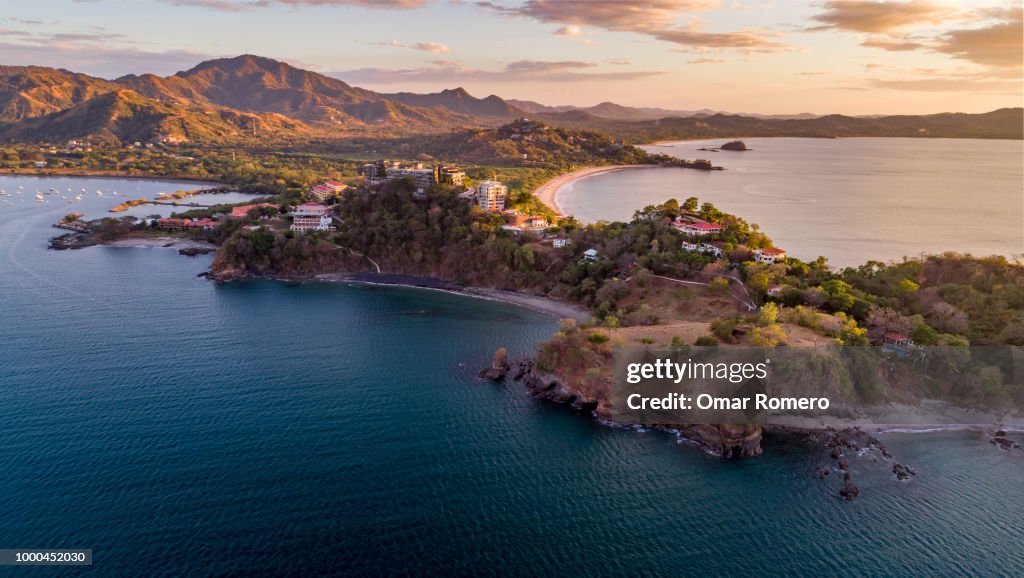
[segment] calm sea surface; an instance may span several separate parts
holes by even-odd
[[[565,212],[587,221],[629,219],[637,208],[675,198],[681,202],[692,195],[760,225],[777,244],[803,260],[825,255],[834,266],[853,266],[869,260],[897,260],[905,256],[951,251],[1012,256],[1024,253],[1024,154],[1021,141],[954,139],[867,138],[838,139],[756,138],[743,139],[752,150],[747,152],[705,152],[698,148],[719,146],[729,139],[676,142],[644,149],[689,159],[706,158],[727,170],[710,172],[679,169],[635,169],[595,175],[561,189],[557,200]]]
[[[84,574],[132,576],[269,573],[339,575],[508,573],[522,575],[702,574],[921,575],[1024,575],[1024,455],[999,452],[979,433],[886,434],[884,439],[896,456],[921,472],[912,483],[896,483],[885,465],[854,457],[853,470],[863,496],[853,504],[839,501],[837,476],[818,481],[812,472],[827,461],[821,450],[792,439],[770,437],[763,458],[730,462],[712,458],[663,434],[607,429],[564,409],[533,401],[520,387],[479,383],[474,375],[500,345],[521,357],[557,327],[554,319],[512,306],[430,291],[318,283],[249,282],[217,286],[195,276],[209,267],[210,257],[187,258],[165,249],[93,248],[70,253],[45,250],[52,223],[69,210],[64,204],[35,204],[31,199],[0,207],[0,548],[93,548],[95,565]],[[1,177],[5,191],[58,188],[174,190],[179,184]],[[80,575],[82,569],[18,568],[0,575]],[[83,204],[87,213],[101,214],[111,203],[92,194]]]

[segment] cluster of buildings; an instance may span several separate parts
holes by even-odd
[[[373,162],[364,164],[361,171],[365,178],[368,185],[379,184],[405,178],[411,178],[415,184],[417,193],[421,194],[435,184],[446,184],[456,186],[461,186],[465,179],[465,173],[457,167],[443,164],[428,166],[423,163],[403,164],[396,161],[378,160]]]
[[[330,208],[319,203],[309,202],[295,207],[292,213],[293,219],[291,230],[302,233],[314,231],[328,231],[336,229],[332,224],[333,216]]]
[[[310,197],[320,203],[324,203],[329,199],[349,188],[346,184],[331,180],[327,180],[322,183],[314,186],[310,191]]]
[[[724,243],[720,241],[714,241],[706,242],[697,240],[721,234],[724,229],[721,225],[699,221],[691,217],[678,217],[673,224],[676,229],[690,238],[682,242],[682,250],[710,254],[720,258],[724,256]],[[784,250],[777,248],[758,249],[753,252],[754,260],[759,263],[772,264],[786,259],[787,255]]]
[[[219,221],[207,218],[196,219],[166,218],[156,219],[155,224],[158,228],[169,231],[195,230],[198,229],[211,230],[219,225]]]

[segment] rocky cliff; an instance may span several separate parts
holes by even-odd
[[[568,405],[577,410],[591,412],[597,417],[611,421],[610,399],[607,382],[602,382],[606,387],[596,386],[592,383],[577,383],[537,369],[532,361],[520,362],[519,369],[514,378],[523,382],[537,398]],[[756,456],[761,454],[762,425],[758,424],[739,425],[729,424],[649,424],[654,427],[677,430],[682,436],[698,443],[711,453],[727,458]]]

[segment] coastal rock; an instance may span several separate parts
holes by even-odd
[[[898,480],[902,481],[910,478],[917,475],[917,472],[911,468],[903,464],[897,463],[893,463],[892,471],[895,475]]]
[[[495,381],[502,381],[511,368],[508,358],[507,350],[504,348],[499,348],[493,356],[491,366],[482,370],[479,374],[479,378]]]
[[[79,249],[89,247],[97,244],[97,241],[90,235],[86,233],[68,233],[53,238],[49,240],[48,248],[54,250],[58,250]]]
[[[1006,437],[1006,431],[1001,429],[995,432],[990,438],[990,442],[1001,449],[1008,451],[1014,449],[1021,449],[1021,445]]]
[[[211,253],[217,250],[212,248],[194,247],[187,247],[178,250],[179,255],[194,257],[199,255],[203,255]]]
[[[859,488],[853,483],[850,475],[846,474],[844,478],[844,483],[842,487],[839,491],[839,495],[848,501],[852,501],[858,497],[859,493]]]
[[[816,470],[816,474],[819,479],[823,479],[829,476],[831,472],[828,467],[822,466]]]
[[[535,397],[556,403],[569,405],[575,409],[581,411],[591,412],[598,408],[598,402],[579,394],[553,375],[537,371],[531,364],[529,372],[524,375],[523,382]]]
[[[533,360],[524,360],[519,363],[517,371],[513,378],[516,382],[522,380],[524,376],[531,372],[533,368]]]
[[[762,454],[761,441],[763,432],[761,424],[700,424],[681,427],[679,432],[686,438],[700,443],[711,453],[727,458],[742,457],[753,457]]]

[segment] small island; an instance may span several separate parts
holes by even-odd
[[[725,151],[744,152],[750,150],[742,140],[734,140],[726,143],[717,148],[711,147],[702,147],[697,150],[712,152]]]
[[[743,141],[739,140],[731,141],[724,144],[720,147],[721,150],[732,151],[745,151],[749,150]]]

